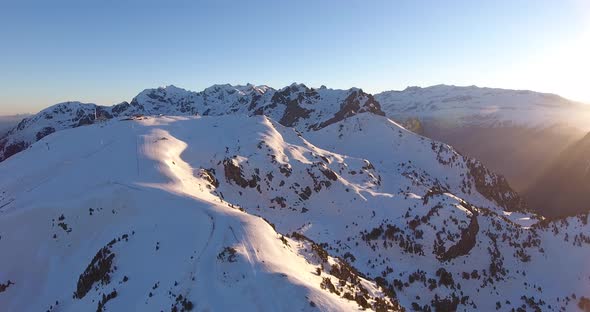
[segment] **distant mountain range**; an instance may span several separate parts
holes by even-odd
[[[144,90],[131,101],[110,107],[72,102],[57,104],[23,120],[0,140],[0,249],[8,256],[0,257],[0,306],[10,311],[151,310],[338,311],[361,310],[390,311],[441,311],[470,310],[567,311],[585,307],[590,302],[588,289],[590,246],[588,213],[548,221],[531,211],[506,180],[475,159],[458,153],[450,146],[409,131],[388,117],[416,118],[396,113],[397,101],[386,102],[385,95],[371,96],[360,89],[338,90],[293,85],[277,90],[264,86],[217,85],[198,93],[170,87]],[[504,127],[497,120],[480,127]]]
[[[505,127],[527,127],[531,128],[555,126],[567,121],[570,126],[590,130],[587,119],[590,114],[590,107],[585,104],[568,100],[557,95],[530,91],[474,87],[461,87],[445,85],[438,85],[426,88],[416,87],[409,87],[402,91],[387,91],[374,95],[384,111],[399,118],[409,118],[418,117],[443,121],[467,127],[472,126]]]

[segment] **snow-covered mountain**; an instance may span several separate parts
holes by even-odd
[[[0,161],[5,159],[21,151],[45,136],[56,131],[94,123],[97,120],[106,120],[114,118],[142,115],[191,115],[216,116],[229,114],[266,115],[280,122],[281,124],[303,130],[317,129],[333,123],[351,115],[362,112],[370,112],[383,115],[378,104],[372,96],[359,89],[335,90],[322,87],[318,89],[309,88],[302,84],[293,84],[277,91],[269,87],[249,85],[244,86],[216,85],[197,93],[172,86],[161,88],[144,90],[129,103],[125,102],[112,106],[104,106],[74,102],[61,103],[50,107],[29,118],[26,118],[0,140]]]
[[[426,88],[416,87],[409,87],[402,91],[387,91],[374,95],[386,113],[408,118],[415,117],[441,119],[462,126],[489,126],[504,127],[508,126],[545,127],[567,121],[573,126],[585,129],[590,129],[587,121],[590,116],[590,109],[584,104],[565,99],[557,95],[523,90],[498,89],[494,88],[464,87],[445,85],[438,85]]]
[[[360,90],[310,89],[299,84],[284,88],[215,86],[197,94],[172,87],[144,91],[133,100],[110,108],[76,103],[60,104],[24,121],[5,138],[5,148],[21,140],[24,150],[0,162],[0,247],[8,256],[0,257],[0,306],[15,311],[78,311],[96,307],[99,311],[162,310],[344,311],[361,309],[442,311],[461,310],[571,310],[590,302],[587,284],[590,273],[586,261],[590,256],[588,215],[553,221],[542,221],[527,209],[503,177],[495,175],[476,160],[462,156],[446,145],[412,133],[382,115],[378,102]],[[52,135],[36,134],[47,127],[53,127]]]
[[[525,192],[536,182],[540,175],[568,145],[582,138],[590,129],[590,106],[565,99],[556,95],[522,90],[516,90],[439,85],[425,88],[410,87],[402,91],[389,91],[374,95],[387,116],[428,137],[450,144],[462,153],[481,160],[492,170],[505,176],[513,187],[520,192]]]

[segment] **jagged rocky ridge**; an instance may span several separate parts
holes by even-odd
[[[384,115],[374,98],[360,89],[334,90],[323,87],[318,89],[309,88],[302,84],[294,84],[278,90],[265,86],[248,85],[244,86],[216,85],[199,92],[188,91],[174,86],[145,90],[139,94],[129,103],[125,102],[112,106],[105,106],[75,102],[60,103],[46,109],[33,116],[24,119],[0,140],[0,161],[5,159],[23,150],[43,137],[56,131],[94,123],[98,120],[105,120],[142,115],[189,115],[216,116],[229,114],[266,115],[286,126],[294,127],[302,131],[318,129],[357,113],[370,112],[375,114]]]

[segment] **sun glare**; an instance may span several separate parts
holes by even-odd
[[[507,85],[513,88],[536,90],[558,94],[569,99],[590,104],[590,88],[588,84],[588,77],[590,73],[590,2],[581,3],[579,8],[587,13],[587,21],[577,34],[566,35],[561,42],[547,42],[544,48],[530,54],[527,58],[518,60],[515,64],[507,64],[506,70],[498,77],[494,83],[499,86]]]
[[[585,102],[590,104],[590,89],[588,86],[588,77],[590,70],[590,31],[588,31],[571,42],[566,42],[554,48],[541,53],[537,56],[532,58],[517,77],[530,84],[533,89],[557,93],[570,99]]]

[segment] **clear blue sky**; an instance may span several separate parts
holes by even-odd
[[[0,114],[35,112],[49,105],[66,100],[78,100],[108,105],[130,99],[143,89],[171,84],[197,91],[216,83],[244,84],[248,82],[281,87],[296,81],[312,86],[324,85],[334,88],[360,87],[370,92],[404,88],[409,85],[427,86],[440,83],[528,89],[557,93],[578,100],[590,101],[588,57],[582,51],[590,51],[590,0],[423,1],[419,0],[341,1],[127,1],[123,0],[67,1],[35,1],[19,0],[1,4],[0,16]]]

